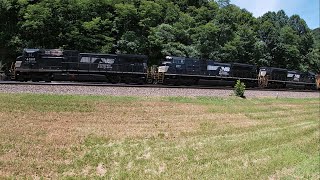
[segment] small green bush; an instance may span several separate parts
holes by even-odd
[[[234,88],[234,92],[236,96],[240,97],[244,97],[245,88],[245,84],[239,80],[237,80],[237,82]]]

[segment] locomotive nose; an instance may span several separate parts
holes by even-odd
[[[170,66],[159,66],[158,68],[158,72],[165,73],[168,71],[169,67]]]

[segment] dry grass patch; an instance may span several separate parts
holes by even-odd
[[[186,179],[190,178],[203,179],[236,179],[292,177],[313,179],[319,175],[315,169],[320,164],[316,161],[319,135],[317,113],[319,105],[317,99],[258,99],[246,100],[234,98],[185,98],[181,97],[159,98],[145,98],[86,96],[26,95],[21,94],[13,97],[6,94],[0,94],[0,177],[27,178],[45,177],[52,178],[105,178],[124,179],[128,178],[143,179]],[[288,169],[293,176],[287,175]]]

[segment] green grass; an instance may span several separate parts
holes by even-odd
[[[101,96],[88,96],[66,95],[49,95],[31,94],[25,95],[27,94],[0,94],[0,108],[1,106],[0,112],[23,112],[27,111],[48,112],[94,112],[94,103],[97,102],[106,101],[114,103],[121,103],[135,101],[139,98],[133,97],[123,97]]]
[[[64,179],[112,179],[256,179],[320,179],[319,170],[320,164],[319,127],[320,104],[319,99],[263,99],[219,98],[203,97],[193,98],[179,97],[157,98],[86,96],[15,94],[0,94],[0,122],[7,128],[0,128],[0,177],[15,178],[33,178],[37,176]],[[40,116],[46,113],[67,114],[58,120],[64,121],[64,117],[74,116],[76,122],[60,127],[41,120],[31,121],[26,117],[20,118],[25,113],[33,117]],[[53,132],[59,131],[69,133],[61,138],[72,138],[64,144],[49,140]],[[120,129],[117,136],[108,135],[107,127],[113,125],[126,128]],[[178,121],[189,122],[191,127],[184,130],[168,130],[172,128],[181,126]],[[113,106],[121,116],[113,116],[111,111],[106,111]],[[6,120],[11,114],[19,118],[19,122]],[[155,122],[152,130],[147,125],[150,121]],[[95,115],[88,123],[82,119]],[[31,126],[29,122],[42,124],[45,126]],[[100,120],[110,116],[112,120],[105,122]],[[133,131],[148,132],[140,136]],[[10,126],[18,130],[14,132],[7,130]],[[133,135],[123,135],[124,131],[132,132]],[[125,121],[120,117],[124,116],[129,118]],[[92,126],[97,127],[105,127],[100,129],[93,129]],[[9,160],[3,157],[8,156],[14,158]],[[24,163],[28,163],[28,167],[23,167]],[[12,155],[13,150],[19,153]],[[24,123],[27,127],[19,127]],[[119,117],[119,122],[113,119]],[[174,107],[181,108],[173,111]],[[34,149],[31,153],[28,149]]]

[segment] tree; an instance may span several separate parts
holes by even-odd
[[[18,0],[1,0],[0,5],[0,60],[6,64],[13,61],[21,49],[27,47],[32,48],[36,47],[74,49],[84,52],[123,53],[146,54],[152,59],[152,63],[156,64],[165,55],[208,58],[224,62],[237,62],[304,70],[317,68],[319,44],[320,40],[308,27],[303,19],[296,15],[288,17],[283,10],[276,12],[268,12],[258,18],[253,17],[252,13],[231,4],[229,0],[153,0],[59,0],[44,0],[40,1]]]
[[[304,65],[306,65],[305,70],[310,70],[319,74],[320,74],[320,49],[316,48],[317,49],[313,49],[310,53],[307,54],[307,58],[308,60],[306,64]]]
[[[254,54],[255,44],[257,40],[256,36],[253,30],[246,26],[242,26],[244,27],[240,27],[236,33],[235,37],[230,41],[225,44],[222,49],[221,58],[219,59],[223,59],[226,62],[231,62],[248,63],[252,64],[255,63],[254,57],[255,58]]]
[[[219,27],[214,24],[210,22],[206,24],[195,28],[196,34],[192,35],[193,42],[194,42],[197,49],[200,53],[201,54],[201,58],[204,58],[209,59],[207,58],[217,59],[218,55],[218,52],[220,48],[220,46],[218,42],[218,39]]]
[[[136,7],[132,4],[125,4],[121,3],[115,5],[115,13],[116,15],[114,21],[114,25],[113,30],[116,34],[117,37],[121,37],[124,33],[125,32],[130,31],[134,31],[139,28],[138,24],[139,20],[138,11]]]
[[[23,41],[20,35],[19,36],[19,31],[20,27],[18,23],[19,22],[18,15],[19,17],[19,12],[22,7],[22,6],[19,2],[12,0],[3,0],[1,1],[0,2],[0,61],[2,65],[0,69],[1,71],[1,68],[6,69],[7,69],[15,59],[17,57],[18,53],[21,49],[21,47],[23,43]]]
[[[140,5],[139,10],[140,20],[139,25],[144,29],[149,30],[149,28],[154,27],[158,26],[157,25],[162,23],[163,21],[164,16],[162,6],[158,4],[155,2],[143,0]]]
[[[142,53],[142,45],[141,47],[143,41],[140,39],[139,35],[132,31],[128,31],[124,33],[120,40],[117,41],[117,52],[123,54],[139,54],[141,51]]]

